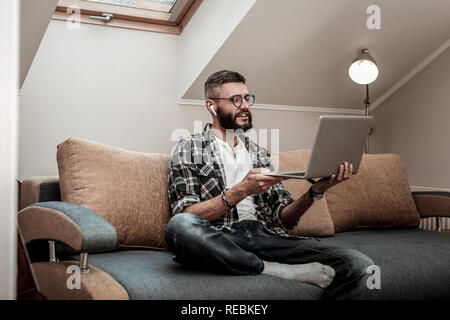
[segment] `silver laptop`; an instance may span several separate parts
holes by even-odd
[[[357,174],[363,154],[366,139],[368,136],[372,121],[372,116],[330,116],[320,116],[319,126],[306,170],[299,170],[263,173],[272,176],[299,179],[307,179],[327,177],[338,173],[340,164],[347,162],[353,164],[353,174]]]

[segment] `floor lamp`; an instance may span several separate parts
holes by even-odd
[[[366,116],[369,116],[369,109],[370,105],[369,94],[369,84],[373,82],[377,79],[379,72],[378,67],[374,58],[369,53],[368,49],[362,49],[360,53],[349,67],[349,76],[355,83],[362,84],[366,86],[366,97],[364,101],[366,110]],[[369,153],[369,136],[366,141],[365,153]],[[372,133],[372,129],[371,129],[368,136]]]

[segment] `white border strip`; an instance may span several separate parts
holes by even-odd
[[[284,111],[308,112],[329,113],[340,114],[344,114],[365,115],[365,110],[352,109],[334,108],[324,108],[316,107],[298,106],[278,105],[266,104],[255,104],[251,109],[261,110]],[[204,106],[204,100],[196,100],[182,99],[179,101],[179,105],[184,106]]]
[[[450,192],[450,189],[441,188],[433,187],[414,186],[413,186],[410,186],[410,188],[411,192],[418,191],[435,191],[440,192],[438,191],[445,192]]]
[[[16,298],[17,260],[17,227],[16,223],[17,215],[17,189],[18,137],[18,97],[17,93],[19,78],[20,1],[12,0],[0,0],[0,38],[2,42],[0,49],[0,153],[0,240],[1,248],[0,271],[0,300],[12,300]]]
[[[450,46],[450,39],[445,42],[437,49],[421,62],[392,87],[381,96],[372,103],[370,109],[370,113],[376,108],[383,102],[391,96],[421,71],[429,64],[434,60]]]

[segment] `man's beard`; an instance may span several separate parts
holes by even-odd
[[[248,118],[247,123],[243,125],[239,125],[237,122],[237,116],[238,115],[234,116],[230,113],[224,114],[220,108],[218,109],[217,115],[219,122],[220,126],[226,129],[239,130],[243,130],[243,132],[246,132],[252,128],[252,115],[250,111],[247,112],[248,116]]]

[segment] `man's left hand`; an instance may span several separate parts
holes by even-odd
[[[323,193],[329,188],[340,183],[349,179],[352,177],[353,167],[353,165],[348,163],[349,162],[344,162],[344,164],[341,164],[339,170],[338,174],[333,174],[331,177],[323,178],[318,181],[313,185],[312,189],[313,193]]]

